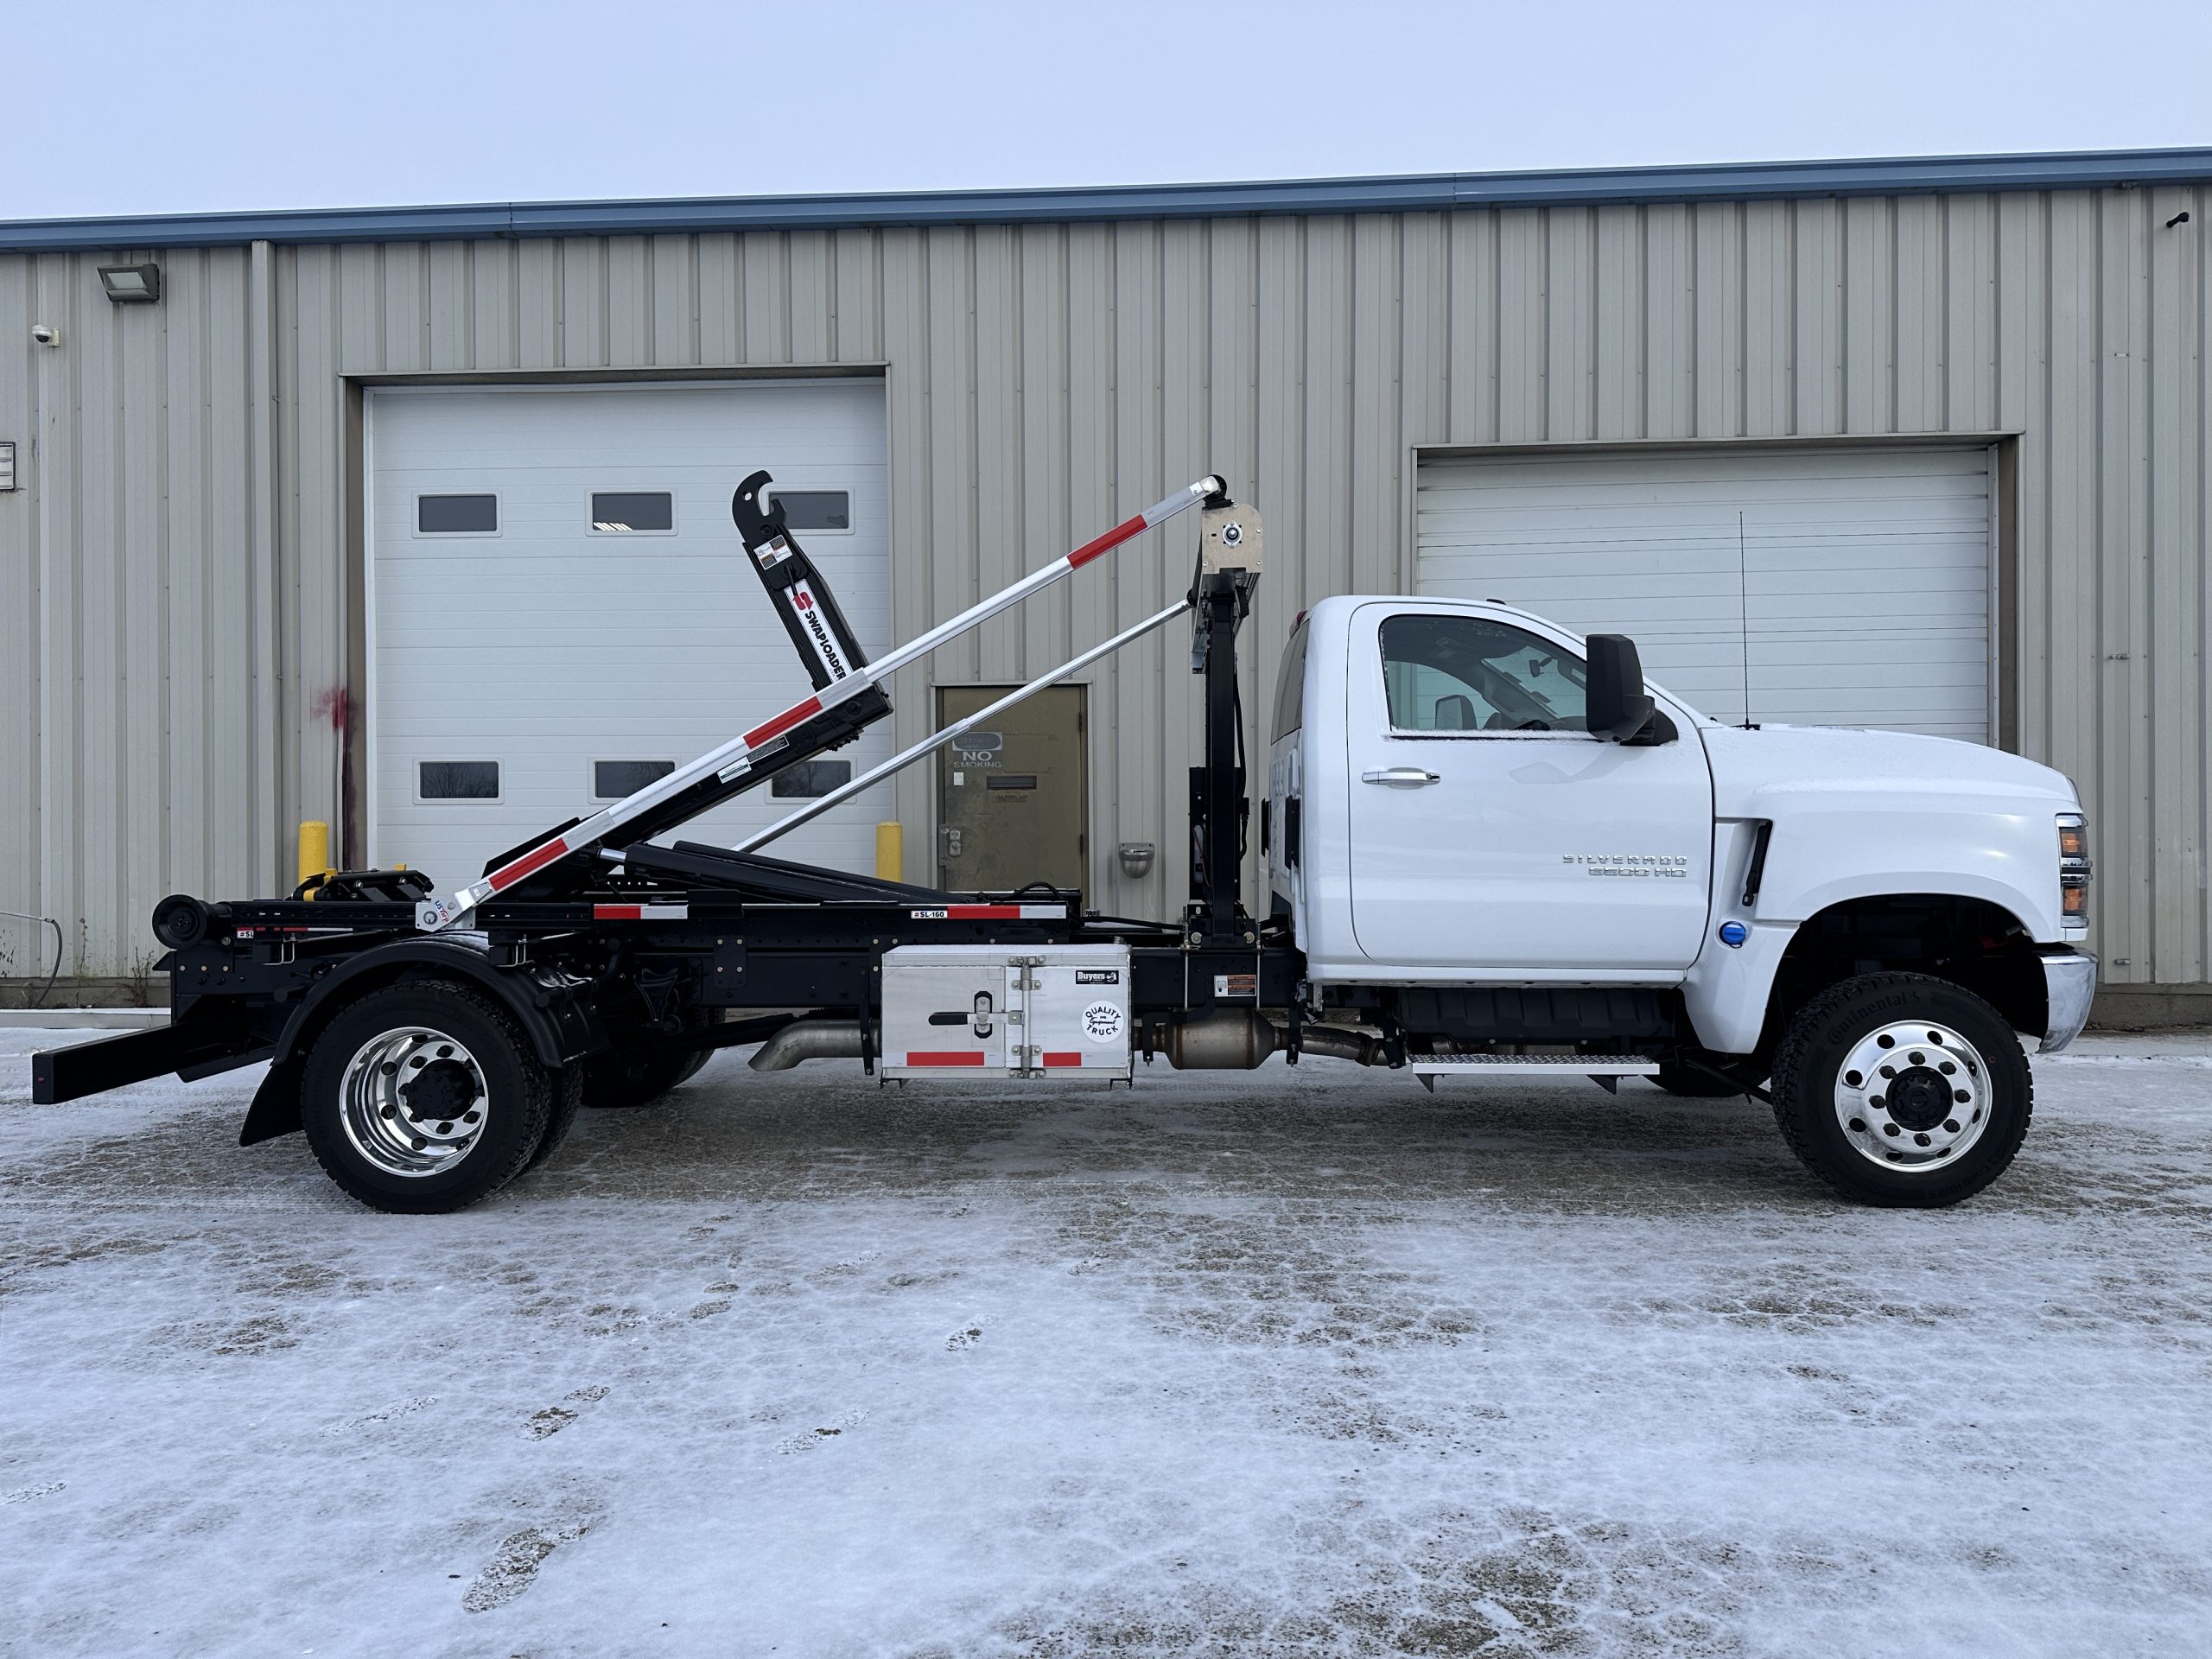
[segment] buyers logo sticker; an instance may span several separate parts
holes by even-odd
[[[1075,976],[1077,984],[1103,984],[1117,985],[1122,982],[1119,969],[1077,969]]]
[[[1090,1004],[1082,1013],[1082,1025],[1085,1039],[1096,1044],[1113,1043],[1120,1039],[1125,1028],[1125,1016],[1122,1008],[1116,1003],[1102,1001]]]

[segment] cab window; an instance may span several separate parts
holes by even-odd
[[[1509,624],[1475,616],[1414,613],[1389,617],[1381,625],[1381,648],[1392,729],[1422,734],[1586,732],[1585,662],[1553,643]]]
[[[1278,665],[1278,675],[1270,741],[1278,741],[1300,728],[1302,721],[1302,690],[1308,632],[1306,622],[1302,618],[1294,630]]]

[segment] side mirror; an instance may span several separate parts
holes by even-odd
[[[1632,639],[1622,634],[1594,634],[1587,637],[1586,724],[1590,733],[1626,743],[1637,738],[1654,724],[1656,704],[1644,691],[1638,651]]]

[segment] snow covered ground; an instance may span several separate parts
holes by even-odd
[[[1236,1077],[1153,1073],[1112,1096],[984,1087],[880,1091],[839,1064],[763,1079],[727,1055],[658,1109],[587,1115],[559,1157],[485,1207],[450,1218],[387,1218],[345,1201],[294,1137],[241,1151],[232,1142],[257,1072],[35,1109],[22,1053],[78,1033],[0,1032],[0,1652],[27,1655],[233,1654],[2183,1654],[2212,1648],[2212,1057],[2194,1043],[2113,1039],[2040,1064],[2037,1122],[2012,1173],[1972,1205],[1932,1215],[1859,1211],[1834,1203],[1789,1161],[1763,1108],[1557,1081],[1421,1090],[1325,1062]]]

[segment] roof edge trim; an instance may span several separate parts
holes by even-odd
[[[683,232],[1394,213],[1461,208],[2109,188],[2212,181],[2212,148],[1381,176],[1157,185],[374,207],[0,221],[0,252],[243,245],[258,240],[292,244],[638,235]]]

